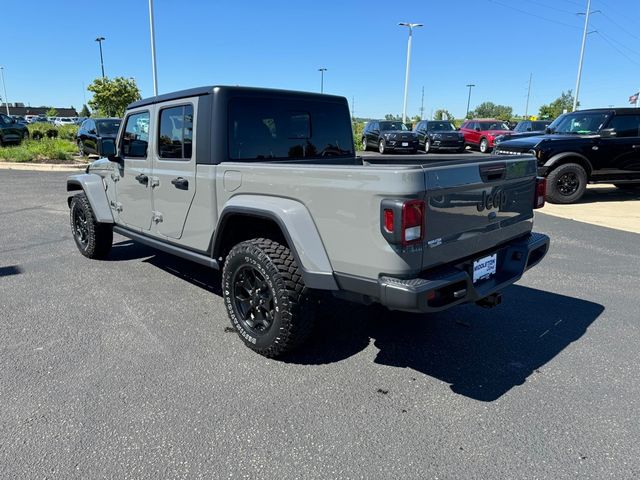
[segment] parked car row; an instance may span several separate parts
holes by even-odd
[[[366,124],[361,141],[363,150],[376,149],[381,153],[400,152],[416,153],[419,149],[427,153],[443,150],[461,152],[467,147],[478,149],[482,153],[490,153],[495,146],[505,139],[515,135],[525,136],[541,133],[552,121],[520,121],[512,131],[508,123],[497,119],[471,119],[464,122],[458,130],[451,121],[443,120],[439,121],[425,120],[418,122],[412,130],[406,125],[399,121],[385,121],[381,120],[371,121]]]

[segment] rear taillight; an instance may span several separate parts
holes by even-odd
[[[391,209],[384,209],[384,226],[385,230],[389,233],[393,233],[394,229],[394,211]]]
[[[403,245],[419,242],[424,239],[424,220],[425,202],[421,200],[414,200],[403,203],[402,208],[401,239]]]
[[[425,201],[419,200],[383,199],[381,207],[381,232],[385,239],[393,244],[400,244],[404,246],[420,242],[424,240],[425,236]]]
[[[544,207],[545,203],[546,189],[546,177],[537,177],[536,180],[535,191],[535,195],[533,208],[538,209]]]

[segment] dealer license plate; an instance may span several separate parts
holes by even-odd
[[[497,253],[492,254],[474,261],[473,266],[473,282],[475,283],[481,280],[487,279],[496,273],[497,259]]]
[[[404,147],[408,147],[408,142],[402,142],[402,146]]]

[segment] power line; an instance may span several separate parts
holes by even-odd
[[[503,7],[512,9],[526,15],[540,19],[548,22],[553,23],[567,27],[571,28],[580,29],[580,27],[576,25],[573,25],[544,17],[521,9],[512,6],[501,2],[497,0],[487,0],[491,3],[494,3]]]
[[[545,4],[538,1],[532,0],[528,0],[528,3],[533,4],[535,4],[558,12],[565,13],[570,15],[574,15],[576,13],[575,12],[567,10],[566,10]]]
[[[632,58],[623,51],[618,48],[613,42],[609,40],[605,34],[596,30],[595,33],[596,33],[607,43],[615,50],[626,58],[631,62],[635,64],[636,65],[640,66],[640,62],[637,61]]]
[[[603,12],[600,13],[608,20],[615,25],[621,30],[636,39],[640,40],[640,37],[628,30],[620,24]]]
[[[619,41],[614,38],[610,35],[605,33],[594,24],[592,23],[593,26],[597,29],[600,34],[606,36],[609,40],[613,42],[632,53],[636,55],[640,56],[640,52],[637,51],[631,48]]]

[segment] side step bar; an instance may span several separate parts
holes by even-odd
[[[184,259],[189,260],[208,267],[218,270],[220,269],[219,263],[214,259],[205,255],[168,243],[163,242],[137,232],[132,231],[126,228],[119,226],[114,226],[113,229],[114,232],[129,238],[137,242],[167,253],[175,255]]]

